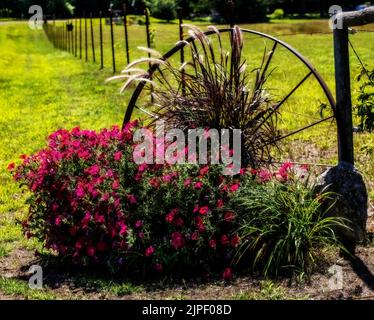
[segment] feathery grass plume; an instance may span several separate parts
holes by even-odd
[[[195,40],[187,45],[184,40],[176,45],[184,46],[185,56],[190,58],[181,66],[174,64],[168,59],[162,58],[153,50],[148,52],[158,58],[144,58],[131,63],[126,69],[130,69],[142,63],[157,64],[156,71],[151,75],[142,73],[141,77],[134,76],[128,79],[125,87],[128,88],[135,81],[143,80],[151,84],[145,87],[150,90],[153,97],[153,103],[147,106],[157,117],[165,120],[166,129],[176,128],[187,130],[191,128],[238,129],[242,129],[242,164],[256,167],[271,161],[271,148],[278,145],[273,141],[279,134],[276,127],[277,123],[278,113],[274,107],[276,105],[265,86],[271,71],[267,71],[268,52],[264,52],[260,65],[251,72],[248,67],[249,63],[243,56],[243,36],[239,27],[234,27],[230,34],[229,50],[224,48],[222,35],[217,28],[210,26],[209,29],[215,33],[209,36],[195,26],[184,25],[190,35]]]

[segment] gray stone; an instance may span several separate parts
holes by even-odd
[[[335,231],[338,236],[347,247],[354,248],[355,244],[364,240],[366,235],[366,225],[368,214],[368,197],[366,187],[362,176],[354,166],[348,163],[342,162],[336,166],[329,169],[318,177],[316,191],[320,192],[323,190],[333,193],[331,197],[332,199],[328,205],[335,201],[337,201],[327,215],[348,219],[348,225],[351,229],[343,228],[339,228]]]

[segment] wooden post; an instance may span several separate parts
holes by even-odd
[[[113,72],[114,74],[116,70],[115,57],[114,42],[113,27],[113,13],[112,9],[109,9],[110,28],[111,38],[111,42],[112,58],[112,62]]]
[[[93,62],[96,62],[95,54],[94,37],[93,25],[92,16],[92,11],[90,14],[90,23],[91,39],[92,55]]]
[[[100,11],[99,24],[100,41],[100,58],[101,64],[101,68],[102,70],[104,66],[103,59],[103,41],[102,24],[102,11]]]
[[[77,36],[78,32],[77,31],[78,27],[77,18],[75,18],[75,32],[73,33],[75,33],[74,37],[75,35],[75,39],[74,54],[76,58],[77,56],[77,41],[78,37]]]
[[[56,32],[55,17],[55,13],[53,16],[53,29],[52,27],[53,33],[53,43],[54,47],[57,47],[56,38]]]
[[[73,20],[70,21],[71,26],[70,33],[71,49],[71,54],[74,54],[74,27]]]
[[[354,165],[353,138],[352,107],[351,97],[350,74],[349,58],[348,35],[348,28],[343,26],[343,29],[335,29],[333,34],[334,36],[334,46],[335,68],[336,96],[336,110],[335,114],[337,123],[338,137],[338,152],[339,162],[346,162]]]
[[[131,63],[130,62],[129,44],[128,39],[127,19],[127,6],[126,2],[123,3],[124,19],[124,24],[125,42],[126,56],[127,60],[127,64]]]
[[[67,47],[69,46],[68,42],[69,38],[68,34],[67,25],[68,24],[65,20],[64,30],[65,40],[65,51],[68,51],[69,48]]]
[[[232,28],[234,27],[234,23],[235,19],[234,16],[235,12],[234,7],[235,5],[233,0],[228,0],[227,3],[228,7],[229,19],[230,28]]]
[[[87,25],[87,19],[85,13],[84,16],[84,26],[85,42],[85,61],[88,62],[88,42]]]
[[[335,18],[341,21],[342,28],[336,28],[333,33],[334,43],[335,72],[336,94],[336,110],[335,114],[337,123],[338,137],[338,152],[339,162],[346,162],[354,165],[353,129],[352,116],[352,106],[351,95],[350,76],[349,53],[349,42],[348,27],[363,25],[374,22],[374,6],[360,11],[339,13]]]
[[[80,17],[79,20],[79,58],[82,59],[82,21]]]

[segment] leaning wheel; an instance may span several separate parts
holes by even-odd
[[[257,165],[261,162],[268,162],[276,158],[280,141],[319,125],[325,128],[318,131],[326,134],[332,129],[331,122],[326,125],[329,120],[334,120],[335,101],[325,82],[315,68],[299,53],[285,42],[266,34],[236,27],[228,29],[217,29],[211,26],[209,31],[203,32],[193,26],[189,28],[190,37],[177,43],[175,47],[161,57],[154,50],[148,50],[149,57],[132,63],[124,72],[129,80],[125,83],[125,88],[135,81],[139,81],[130,99],[124,119],[124,125],[130,121],[135,110],[141,111],[149,118],[164,117],[172,126],[177,123],[185,128],[208,123],[210,127],[227,127],[244,129],[245,147],[249,152],[249,158],[252,165]],[[149,63],[148,71],[135,74],[139,69],[133,67],[140,63]]]

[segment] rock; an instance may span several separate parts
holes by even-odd
[[[338,237],[349,250],[354,249],[355,244],[364,240],[366,233],[366,225],[368,214],[368,197],[366,187],[362,175],[349,163],[342,162],[336,166],[329,169],[318,177],[316,191],[320,192],[323,190],[333,193],[332,198],[327,205],[331,205],[335,201],[337,202],[328,213],[329,216],[341,217],[349,220],[348,225],[351,229],[343,228],[337,228],[335,231]]]

